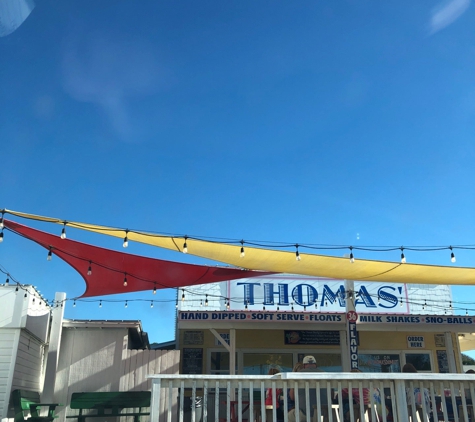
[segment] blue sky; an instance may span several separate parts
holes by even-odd
[[[377,2],[373,1],[167,1],[70,1],[36,0],[36,7],[16,30],[0,38],[0,134],[2,157],[0,207],[64,219],[158,232],[241,239],[348,245],[474,245],[475,123],[475,6],[470,0]],[[85,291],[82,279],[58,259],[47,263],[44,249],[7,233],[0,249],[0,265],[21,283],[36,285],[51,300],[55,291],[65,291],[70,298]],[[174,292],[161,292],[154,297],[145,292],[108,298],[122,303],[103,305],[81,303],[65,310],[67,318],[141,319],[152,341],[168,341],[174,337]],[[131,243],[127,252],[184,262],[209,263],[199,259]],[[409,262],[452,265],[447,251],[406,253]],[[68,237],[121,251],[120,241],[70,230]],[[454,299],[475,312],[474,287],[454,287]],[[458,266],[473,266],[474,251],[456,251]],[[132,302],[125,311],[123,299],[165,300],[151,309],[148,303]],[[367,258],[398,260],[399,253],[360,254]],[[60,233],[60,227],[20,221],[46,231]]]

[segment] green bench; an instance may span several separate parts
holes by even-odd
[[[141,416],[150,415],[151,391],[131,391],[129,392],[83,392],[73,393],[71,396],[70,408],[79,410],[78,414],[65,416],[68,418],[77,418],[79,422],[85,422],[85,418],[104,417],[115,417],[130,416],[134,417],[134,422],[139,422]]]
[[[54,414],[57,406],[62,406],[57,403],[41,403],[39,393],[32,391],[18,389],[11,392],[11,403],[14,410],[14,418],[15,422],[22,422],[26,421],[31,422],[50,422],[58,417]],[[48,407],[48,411],[47,415],[40,416],[39,413],[42,407]],[[25,417],[25,412],[29,412],[30,415],[26,420]]]

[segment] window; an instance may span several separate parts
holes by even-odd
[[[420,372],[431,372],[432,368],[431,367],[431,361],[429,353],[406,353],[405,356],[406,363],[410,363]]]
[[[358,357],[358,361],[359,369],[364,372],[380,372],[384,373],[391,372],[401,372],[400,358],[399,354],[386,354],[382,353],[380,354],[360,354]]]
[[[278,368],[280,372],[291,372],[293,368],[293,353],[243,353],[243,375],[267,375],[270,368],[274,367]]]

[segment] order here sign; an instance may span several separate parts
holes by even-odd
[[[425,348],[424,336],[407,336],[407,340],[408,348]]]

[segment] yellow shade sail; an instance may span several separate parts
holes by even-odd
[[[423,284],[475,285],[475,268],[414,264],[403,264],[385,261],[357,259],[352,264],[348,258],[302,253],[300,251],[300,260],[296,260],[295,252],[283,251],[245,246],[245,256],[241,258],[241,245],[190,238],[172,236],[133,231],[127,231],[123,229],[76,222],[67,221],[67,226],[120,238],[127,236],[129,242],[138,242],[183,253],[184,244],[186,240],[188,254],[197,256],[247,269],[341,279],[404,283]],[[12,211],[4,209],[5,213],[29,219],[60,224],[65,224],[64,220]]]

